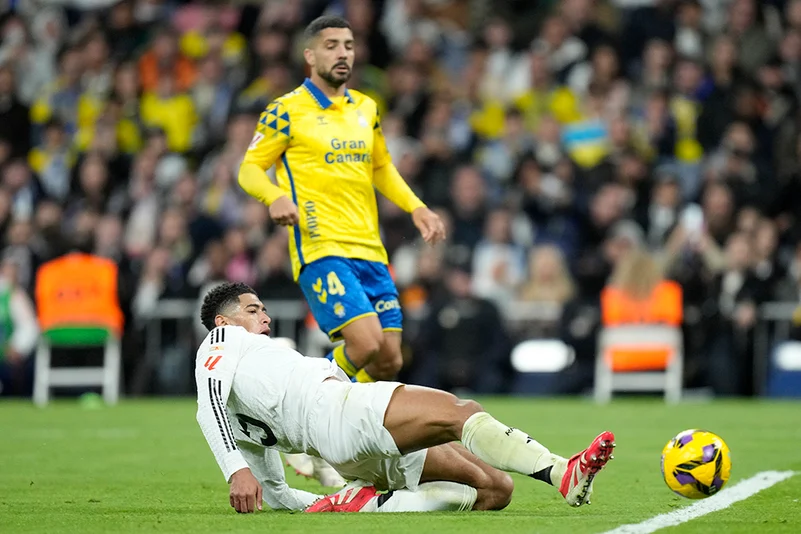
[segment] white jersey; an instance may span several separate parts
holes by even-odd
[[[196,376],[198,396],[197,420],[227,482],[233,473],[249,466],[237,441],[271,449],[268,463],[278,471],[266,474],[284,491],[290,491],[283,480],[283,467],[276,451],[292,453],[313,450],[314,445],[309,423],[309,414],[320,384],[331,377],[349,383],[348,378],[336,364],[324,358],[306,357],[264,335],[253,334],[238,326],[222,326],[212,330],[198,349],[196,363]],[[304,492],[297,492],[306,501],[315,497]],[[286,507],[295,508],[294,504],[278,503]],[[269,500],[265,491],[265,500]]]

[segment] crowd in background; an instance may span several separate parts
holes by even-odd
[[[303,300],[289,269],[286,232],[270,223],[267,207],[246,196],[236,183],[237,170],[264,105],[299,85],[307,73],[301,57],[303,26],[322,13],[346,16],[357,38],[356,63],[350,85],[376,99],[394,164],[423,200],[441,213],[449,228],[447,243],[432,249],[421,242],[407,214],[380,198],[381,226],[406,315],[406,380],[453,389],[501,393],[509,382],[509,347],[525,336],[558,336],[575,346],[579,362],[563,391],[582,391],[591,381],[598,300],[620,260],[634,249],[648,251],[665,276],[682,284],[685,305],[696,311],[688,322],[689,385],[711,385],[721,394],[749,394],[752,332],[760,302],[801,299],[801,106],[801,0],[280,0],[228,3],[160,0],[0,1],[0,148],[0,228],[3,292],[32,296],[37,266],[71,249],[84,250],[119,262],[121,302],[127,317],[126,371],[134,367],[143,342],[135,318],[166,298],[195,298],[215,280],[249,282],[264,299]],[[559,306],[559,318],[509,327],[508,305],[518,300]],[[5,363],[21,361],[34,347],[23,327],[6,344]],[[177,352],[189,370],[195,346]],[[716,382],[716,369],[736,369]]]

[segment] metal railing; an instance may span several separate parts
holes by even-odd
[[[164,299],[158,301],[157,305],[140,314],[136,318],[137,324],[143,329],[145,342],[144,355],[134,371],[130,389],[135,395],[145,391],[153,371],[157,368],[163,347],[163,322],[171,320],[175,321],[177,336],[180,340],[192,340],[192,346],[186,349],[194,355],[198,344],[206,334],[198,318],[199,304],[197,299]],[[301,350],[306,350],[306,330],[303,326],[307,311],[306,304],[300,301],[288,300],[277,300],[266,303],[272,320],[271,327],[276,337],[287,337],[296,341]]]
[[[768,302],[759,307],[758,318],[754,331],[754,356],[753,377],[754,391],[756,395],[763,395],[766,389],[772,349],[776,344],[789,338],[794,314],[801,304],[797,302]]]
[[[796,302],[771,302],[762,304],[758,311],[758,319],[754,332],[754,384],[757,395],[764,393],[771,349],[777,341],[785,340],[789,337],[793,314],[800,304]],[[162,322],[166,320],[177,320],[179,329],[195,329],[199,324],[197,319],[198,303],[196,299],[169,299],[159,301],[155,308],[137,317],[144,329],[146,340],[144,364],[137,373],[139,384],[143,382],[157,363],[162,344]],[[300,301],[283,300],[264,302],[273,321],[273,336],[293,338],[303,354],[320,356],[329,344],[325,335],[317,328],[309,329],[304,326],[307,310],[305,302]],[[550,303],[537,303],[513,301],[502,304],[500,311],[506,324],[511,328],[517,328],[528,323],[553,323],[560,319],[563,311],[561,305]],[[688,309],[684,319],[688,323],[696,323],[699,318],[698,310]],[[198,328],[191,336],[198,342],[202,336]]]

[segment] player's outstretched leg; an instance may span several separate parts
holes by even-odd
[[[378,495],[375,488],[366,482],[357,481],[336,493],[323,498],[308,508],[307,512],[415,512],[440,511],[497,510],[505,508],[511,500],[514,483],[509,475],[488,465],[473,455],[458,443],[449,443],[428,449],[419,484],[414,491],[405,489]]]
[[[461,441],[467,450],[491,466],[504,471],[523,474],[555,486],[570,505],[579,506],[589,501],[594,478],[612,456],[615,436],[610,432],[605,432],[597,437],[586,450],[568,459],[554,454],[526,433],[497,421],[476,402],[462,400],[448,393],[433,389],[407,385],[396,389],[385,413],[384,423],[402,454],[453,441]]]
[[[305,512],[310,513],[333,512],[383,512],[387,513],[396,512],[468,511],[471,509],[476,497],[476,490],[468,486],[452,482],[432,482],[420,484],[416,490],[398,490],[379,494],[375,487],[364,481],[355,481],[336,493],[325,496],[308,507]]]

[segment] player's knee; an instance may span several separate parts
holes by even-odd
[[[506,473],[493,469],[492,472],[482,472],[480,479],[475,486],[477,493],[476,501],[474,505],[474,509],[487,511],[504,509],[511,501],[514,486],[512,478]]]
[[[490,510],[501,510],[507,507],[511,501],[514,488],[514,483],[512,477],[507,473],[499,471],[493,476],[493,487],[491,507]]]
[[[449,436],[452,441],[457,441],[461,439],[462,434],[465,422],[474,414],[484,411],[482,407],[478,402],[471,400],[464,400],[447,393],[452,399],[452,403],[448,410],[442,410],[439,425],[445,428]]]
[[[484,410],[481,404],[473,400],[468,400],[458,399],[457,404],[458,408],[465,420],[476,413],[483,412]]]

